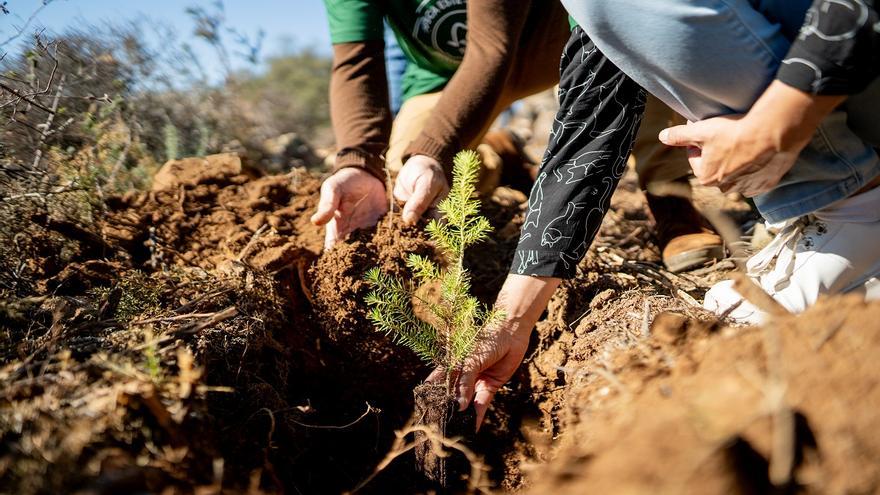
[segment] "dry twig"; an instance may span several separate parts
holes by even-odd
[[[464,455],[470,464],[470,474],[468,481],[467,493],[488,493],[486,476],[488,472],[488,468],[479,456],[461,442],[459,437],[449,438],[442,435],[435,426],[409,424],[395,433],[396,438],[391,449],[368,477],[361,482],[349,493],[354,494],[361,490],[396,459],[412,450],[421,443],[430,442],[432,450],[439,457],[445,457],[450,454],[443,448],[458,451]],[[406,437],[417,432],[422,433],[425,438],[407,443]]]
[[[794,413],[786,402],[786,395],[787,385],[783,370],[781,343],[778,327],[771,323],[764,326],[764,337],[768,368],[768,376],[765,395],[772,412],[773,429],[772,448],[769,467],[769,478],[772,484],[777,487],[784,487],[790,483],[794,467],[796,446]]]
[[[745,299],[761,310],[773,316],[783,316],[791,313],[746,275],[742,273],[734,273],[731,277],[734,282],[734,289]]]
[[[372,413],[379,414],[381,410],[372,406],[367,401],[366,406],[366,411],[357,418],[343,425],[317,425],[304,423],[291,419],[292,422],[304,427],[315,429],[327,429],[340,430],[349,428],[358,423]],[[276,412],[276,413],[287,412],[297,409],[303,406],[296,406],[296,407],[284,409]]]
[[[267,229],[269,224],[262,224],[254,233],[247,244],[240,252],[236,257],[235,261],[242,262],[250,252],[256,243]]]

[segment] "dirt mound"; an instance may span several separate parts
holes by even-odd
[[[6,447],[0,453],[0,484],[21,493],[87,489],[101,492],[158,491],[171,486],[186,492],[198,487],[222,486],[236,490],[280,491],[293,487],[311,493],[337,493],[363,480],[393,440],[393,430],[406,422],[413,396],[396,392],[409,389],[418,381],[415,370],[402,376],[391,363],[410,359],[371,329],[362,339],[363,349],[383,349],[386,361],[352,360],[359,350],[325,332],[337,312],[315,311],[304,275],[320,249],[323,233],[307,221],[318,199],[319,178],[298,170],[282,176],[257,177],[228,154],[191,161],[170,162],[161,172],[166,187],[109,199],[99,238],[108,248],[103,259],[92,259],[85,249],[71,263],[49,273],[41,285],[52,292],[2,305],[3,355],[0,437]],[[373,482],[374,490],[406,491],[414,482],[396,468]],[[420,241],[411,229],[396,237],[404,248]]]
[[[319,322],[329,340],[350,351],[351,355],[377,362],[394,370],[397,364],[388,360],[400,354],[388,336],[378,335],[367,317],[368,308],[361,302],[369,291],[364,276],[371,267],[378,267],[387,273],[400,277],[408,276],[405,260],[407,253],[433,255],[434,251],[422,229],[424,225],[404,227],[399,215],[393,214],[379,222],[376,229],[356,231],[348,242],[339,244],[321,256],[309,271],[308,285],[312,291],[315,308],[322,316]],[[409,363],[403,369],[411,369],[413,364]]]
[[[413,410],[411,389],[428,372],[413,354],[372,329],[365,319],[363,273],[374,265],[403,276],[405,253],[434,254],[420,227],[403,227],[396,213],[322,254],[322,232],[308,222],[318,197],[319,178],[301,171],[263,177],[227,155],[168,164],[157,189],[108,199],[99,234],[49,217],[37,219],[72,246],[63,255],[48,249],[29,261],[40,276],[30,292],[0,304],[0,446],[0,491],[27,493],[86,490],[98,493],[194,491],[340,493],[368,478]],[[649,216],[633,175],[627,175],[594,245],[574,279],[564,282],[536,329],[524,365],[498,395],[481,431],[470,445],[484,458],[498,489],[563,493],[769,493],[769,482],[791,476],[790,490],[811,493],[871,493],[880,485],[876,352],[878,307],[843,298],[829,301],[801,317],[782,318],[766,329],[726,328],[697,307],[703,292],[734,266],[728,261],[677,276],[662,270]],[[505,278],[523,219],[523,194],[501,187],[482,207],[496,231],[466,258],[479,298],[490,303]],[[409,456],[400,457],[366,485],[365,493],[421,493]],[[723,208],[726,200],[715,196],[713,206]]]
[[[562,371],[558,377],[562,392],[552,405],[566,404],[550,414],[559,424],[561,438],[553,450],[553,459],[536,478],[531,493],[659,493],[767,493],[772,491],[771,472],[791,480],[791,490],[808,493],[874,493],[880,484],[877,460],[880,455],[880,419],[875,412],[880,402],[876,355],[880,348],[880,327],[865,323],[877,321],[880,308],[855,299],[828,300],[799,317],[787,317],[766,328],[722,329],[666,314],[655,319],[647,334],[637,333],[627,342],[619,337],[588,339],[557,355],[552,364]],[[533,378],[544,382],[542,371],[551,366],[545,353],[534,365]]]
[[[232,415],[228,404],[251,399],[254,405],[266,406],[268,400],[257,392],[263,383],[283,390],[291,367],[287,365],[288,356],[271,334],[284,315],[275,281],[251,272],[249,276],[209,274],[200,269],[148,274],[118,264],[114,284],[74,296],[45,299],[34,312],[33,331],[40,331],[40,320],[47,316],[48,332],[21,343],[19,350],[25,358],[7,361],[0,374],[5,385],[0,396],[0,437],[5,448],[0,453],[0,475],[4,488],[16,493],[58,493],[86,489],[102,493],[210,486],[226,480],[239,485],[254,473],[259,481],[264,469],[260,443],[216,434],[224,425],[237,424],[250,433],[261,428],[257,421]],[[236,448],[247,462],[232,462]]]
[[[312,175],[297,168],[285,175],[255,177],[256,171],[244,169],[236,156],[226,154],[169,162],[158,172],[161,179],[152,191],[134,193],[107,201],[110,213],[103,229],[104,237],[119,245],[133,256],[135,263],[144,263],[154,267],[165,265],[197,266],[211,270],[230,260],[246,263],[260,270],[279,271],[311,253],[316,255],[321,247],[322,231],[309,223],[309,215],[316,205],[320,181]]]
[[[53,270],[41,284],[50,294],[4,307],[3,325],[13,325],[22,343],[4,342],[4,389],[0,405],[11,420],[0,422],[0,435],[9,449],[0,453],[0,480],[24,493],[75,487],[103,492],[223,486],[229,489],[279,491],[293,487],[311,493],[337,493],[362,482],[385,453],[412,410],[412,388],[429,372],[409,350],[396,346],[367,323],[361,304],[363,272],[375,265],[402,275],[406,252],[434,253],[419,227],[402,227],[397,213],[319,257],[323,233],[307,221],[318,200],[319,178],[298,170],[282,176],[260,176],[229,154],[171,162],[160,171],[159,188],[108,199],[99,235],[79,237],[100,240],[102,249],[82,249],[73,262]],[[499,285],[513,251],[522,195],[502,193],[486,206],[502,235],[486,246],[494,262],[473,258],[479,279]],[[373,480],[365,491],[378,493],[419,491],[410,458],[400,460]]]
[[[880,485],[878,417],[874,412],[878,401],[876,354],[880,327],[874,325],[880,306],[845,298],[830,299],[801,316],[783,318],[767,328],[737,328],[724,325],[695,305],[706,288],[729,273],[725,263],[678,276],[661,269],[642,201],[628,176],[616,196],[596,243],[573,280],[565,282],[552,299],[545,318],[538,324],[534,345],[509,392],[524,388],[526,400],[497,408],[533,410],[521,423],[522,441],[515,442],[510,451],[502,487],[525,487],[528,493],[854,493],[874,493]],[[780,489],[771,485],[771,473],[788,480]],[[725,201],[716,196],[711,199],[717,206]],[[744,214],[737,205],[734,216]]]

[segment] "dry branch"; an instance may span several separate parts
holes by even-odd
[[[787,385],[783,369],[781,339],[777,326],[771,323],[764,326],[764,345],[767,358],[768,376],[765,395],[771,409],[773,426],[772,447],[769,466],[769,478],[772,484],[777,487],[784,487],[790,484],[795,464],[796,444],[796,437],[794,413],[787,403],[786,398]]]
[[[742,273],[734,273],[731,277],[734,282],[734,288],[743,298],[751,303],[761,310],[773,316],[783,316],[791,313],[746,275]]]
[[[489,493],[487,488],[488,482],[487,478],[488,468],[479,456],[461,442],[460,438],[448,438],[443,436],[434,425],[417,425],[409,424],[395,432],[395,440],[391,449],[368,477],[361,482],[349,493],[353,494],[358,492],[371,482],[377,475],[383,471],[396,459],[414,449],[419,445],[425,442],[430,442],[431,448],[438,457],[445,457],[450,454],[443,449],[450,449],[458,451],[464,455],[470,464],[470,475],[468,479],[467,493]],[[423,434],[423,439],[407,443],[406,437],[417,432]]]

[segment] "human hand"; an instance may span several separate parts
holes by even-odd
[[[560,283],[560,279],[547,277],[534,277],[510,274],[507,278],[498,297],[496,306],[505,313],[505,319],[498,325],[488,330],[489,334],[482,338],[475,351],[466,361],[457,382],[456,394],[462,412],[473,401],[476,413],[476,430],[480,427],[490,404],[496,392],[509,380],[521,363],[527,349],[531,333],[538,319],[546,307],[553,293]],[[446,372],[441,368],[436,370],[429,376],[428,381],[442,380]]]
[[[703,185],[720,187],[724,192],[733,191],[752,197],[773,189],[794,164],[799,154],[809,142],[822,119],[842,101],[842,97],[812,96],[775,80],[746,115],[721,116],[663,130],[659,136],[660,141],[671,146],[687,146],[690,164],[697,178]]]
[[[424,155],[413,155],[406,162],[398,174],[393,191],[394,198],[405,203],[402,214],[403,221],[408,224],[414,224],[429,207],[433,206],[441,200],[448,194],[449,188],[443,169],[437,160]]]
[[[389,207],[384,184],[371,174],[359,168],[351,167],[339,170],[327,179],[321,186],[320,198],[316,213],[311,218],[312,223],[319,226],[325,225],[325,237],[324,248],[329,249],[337,241],[343,238],[356,229],[375,225],[381,216],[387,212]]]
[[[661,132],[659,141],[671,146],[687,146],[690,165],[699,182],[706,186],[716,186],[725,192],[739,192],[749,197],[768,191],[775,186],[794,164],[800,151],[806,143],[801,143],[793,149],[780,149],[767,126],[757,132],[753,124],[741,115],[712,118],[667,129]]]

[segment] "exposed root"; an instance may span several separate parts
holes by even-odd
[[[368,485],[379,474],[391,465],[394,460],[411,451],[425,442],[429,442],[431,449],[437,457],[444,458],[450,455],[449,450],[455,450],[464,455],[470,465],[470,474],[468,478],[467,493],[490,493],[491,486],[488,482],[488,468],[480,457],[464,444],[459,437],[448,438],[442,435],[434,425],[415,425],[411,423],[395,433],[395,440],[391,449],[380,462],[369,476],[362,481],[349,493],[353,494],[358,492]],[[422,439],[409,442],[405,438],[418,432],[423,435]]]

